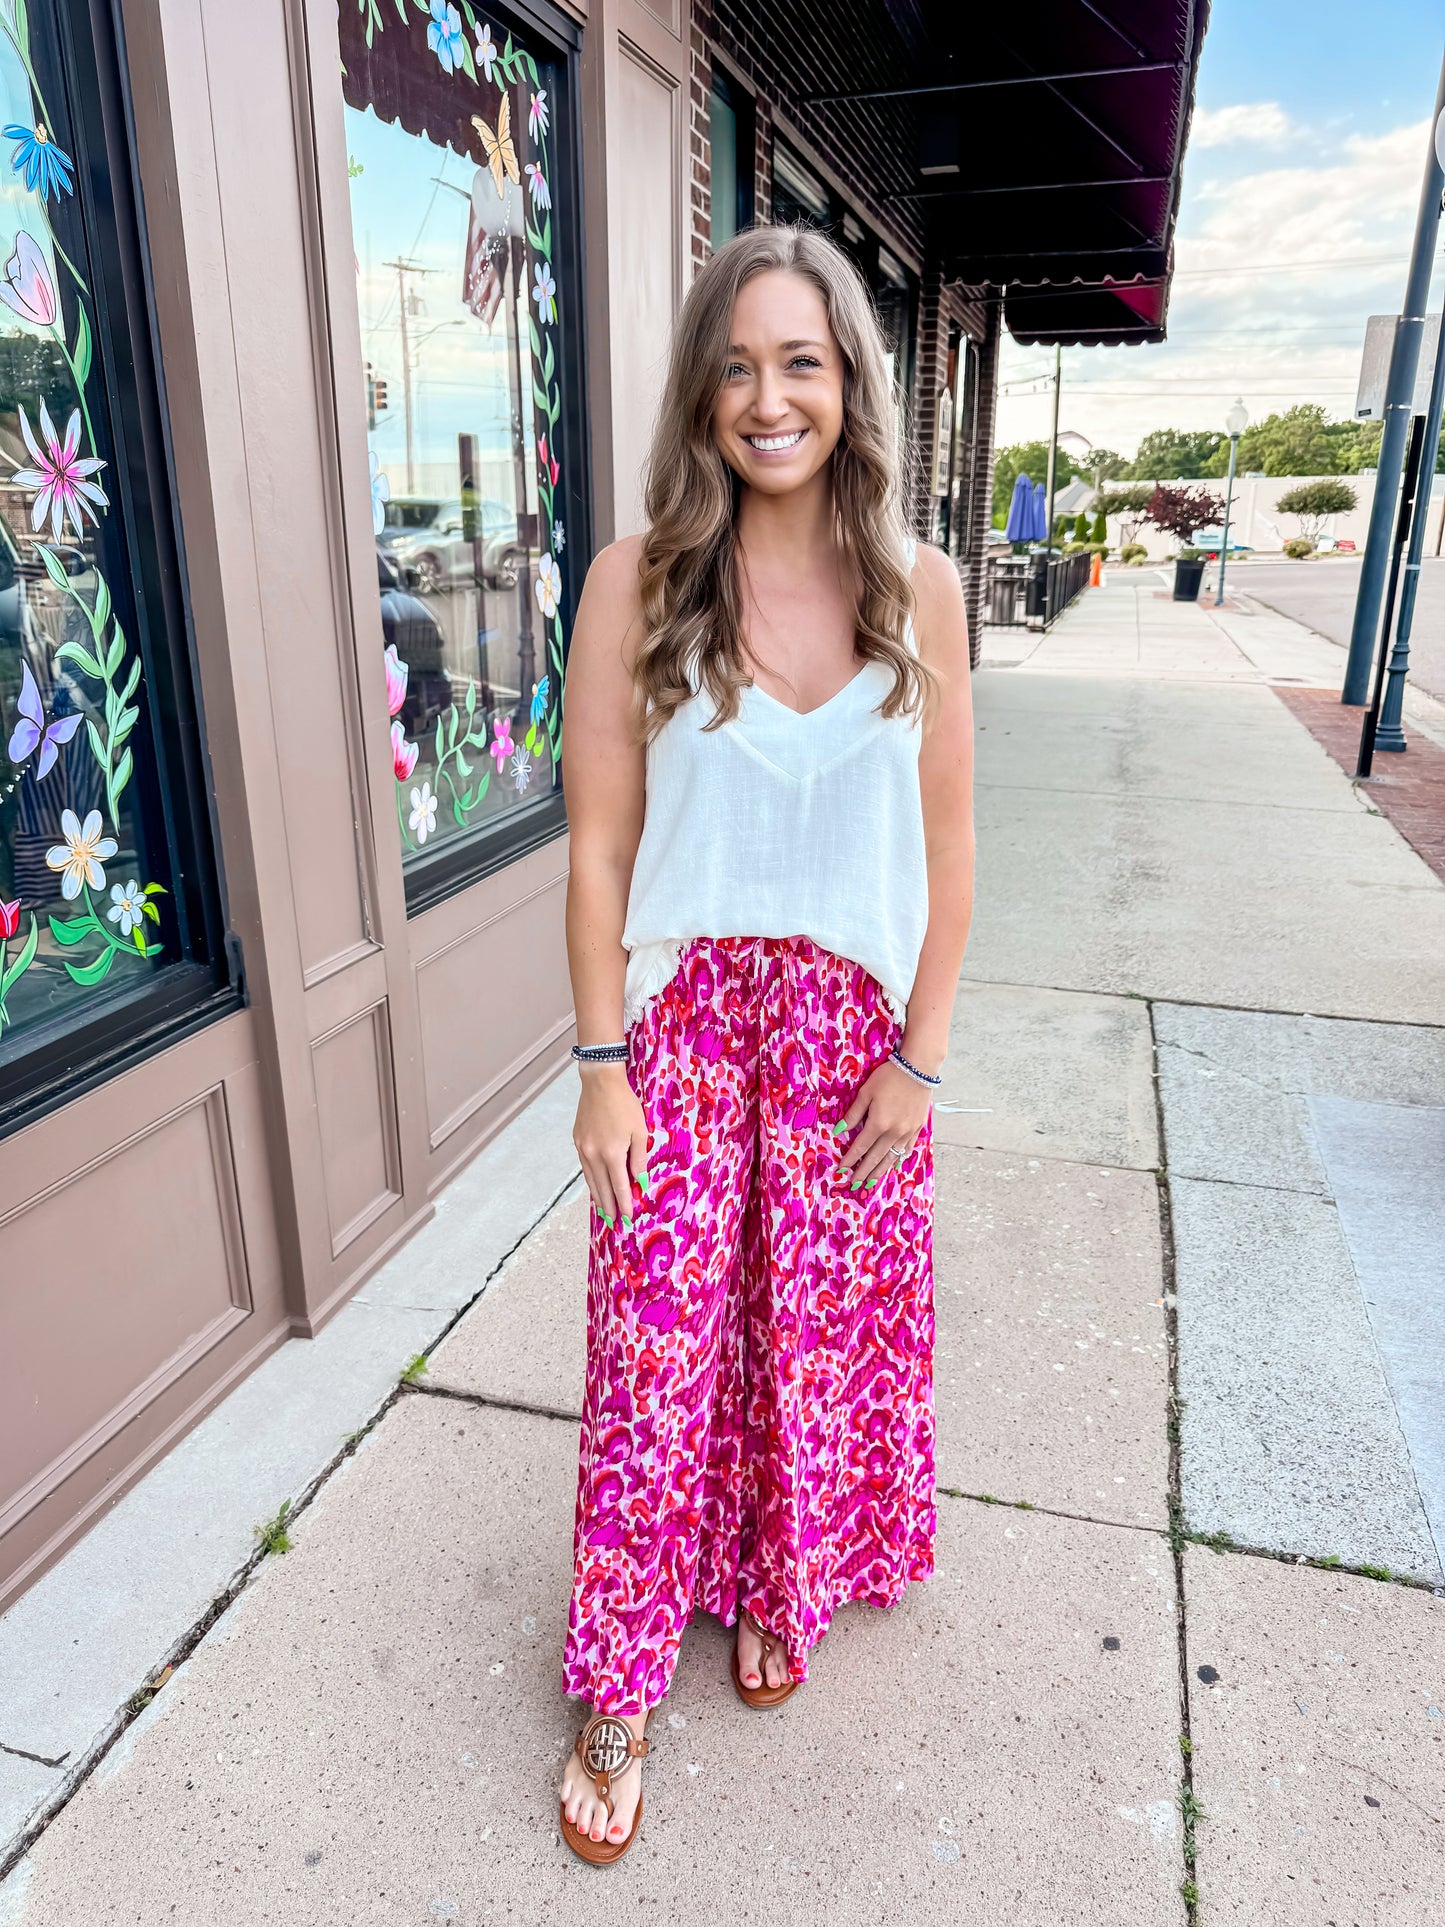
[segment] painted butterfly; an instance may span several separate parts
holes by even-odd
[[[506,178],[520,186],[520,172],[517,155],[510,133],[510,96],[502,93],[494,132],[480,116],[471,117],[482,138],[489,167],[499,196],[504,195]]]
[[[80,727],[83,717],[79,712],[47,723],[39,690],[28,663],[22,663],[22,686],[17,705],[21,716],[9,740],[8,753],[13,763],[23,763],[39,748],[39,762],[35,773],[37,780],[44,779],[58,759],[60,745],[67,743]]]

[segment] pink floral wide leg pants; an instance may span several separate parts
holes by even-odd
[[[850,1193],[832,1127],[902,1033],[877,981],[863,968],[798,935],[790,938],[697,938],[683,947],[677,972],[630,1030],[628,1074],[648,1120],[650,1192],[640,1195],[631,1233],[591,1212],[587,1360],[575,1529],[575,1573],[564,1659],[564,1690],[611,1714],[637,1713],[664,1698],[694,1608],[734,1625],[740,1605],[787,1644],[793,1677],[805,1679],[808,1653],[843,1603],[891,1604],[932,1570],[935,1523],[932,1248],[933,1156],[931,1112],[910,1152],[871,1185]]]

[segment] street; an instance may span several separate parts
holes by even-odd
[[[1283,618],[1173,604],[1153,572],[1112,572],[1042,639],[990,631],[977,690],[979,898],[935,1120],[939,1569],[891,1613],[843,1612],[793,1702],[761,1718],[734,1699],[721,1627],[696,1624],[654,1733],[640,1842],[612,1872],[581,1867],[558,1840],[554,1786],[577,1716],[559,1695],[581,1386],[587,1201],[569,1144],[576,1075],[567,1070],[452,1187],[436,1217],[335,1322],[436,1303],[426,1358],[289,1522],[294,1549],[265,1559],[0,1887],[0,1919],[29,1927],[484,1922],[883,1922],[1176,1927],[1195,1892],[1203,1921],[1424,1925],[1438,1904],[1445,1719],[1445,1418],[1431,1393],[1445,1360],[1445,1240],[1435,1203],[1445,1142],[1445,886],[1354,789],[1269,685],[1329,684],[1338,653]],[[73,1745],[53,1654],[106,1636],[56,1571],[12,1612],[0,1669],[27,1681],[5,1724],[37,1755]],[[447,1308],[426,1295],[495,1243],[487,1216],[504,1181],[528,1224]],[[165,1561],[164,1524],[132,1560]]]
[[[1231,561],[1227,576],[1228,587],[1255,597],[1273,609],[1296,619],[1343,648],[1348,645],[1361,566],[1361,558],[1331,557],[1302,561]],[[1414,685],[1445,700],[1445,557],[1427,556],[1422,563],[1411,640],[1409,676]]]

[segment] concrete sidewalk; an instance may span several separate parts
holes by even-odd
[[[396,1332],[393,1372],[422,1344],[429,1364],[346,1449],[293,1518],[294,1549],[258,1565],[0,1885],[0,1923],[161,1924],[636,1921],[1003,1923],[1422,1923],[1435,1917],[1445,1852],[1445,1253],[1436,1202],[1445,1170],[1445,889],[1275,697],[1272,679],[1327,680],[1339,652],[1286,620],[1172,605],[1137,571],[1090,592],[1042,644],[990,636],[978,682],[980,896],[935,1123],[939,1570],[891,1613],[844,1612],[795,1700],[762,1717],[736,1703],[721,1628],[697,1624],[654,1732],[643,1839],[620,1867],[598,1875],[557,1840],[553,1788],[576,1718],[556,1689],[569,1575],[587,1211],[569,1140],[576,1079],[566,1072],[498,1154],[452,1188],[421,1267],[410,1246],[365,1291],[372,1311],[429,1320]],[[88,1620],[58,1567],[45,1597],[62,1655],[46,1654],[38,1613],[8,1651],[42,1669],[0,1702],[0,1739],[46,1754],[45,1708],[78,1730],[70,1676],[99,1668],[109,1621],[144,1622],[151,1581],[117,1544],[110,1600],[85,1542]]]

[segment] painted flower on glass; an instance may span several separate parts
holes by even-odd
[[[0,283],[0,299],[24,319],[40,327],[49,328],[54,324],[57,312],[56,294],[48,273],[44,255],[32,236],[23,228],[17,233],[15,247],[4,268],[4,279]]]
[[[419,846],[424,844],[428,836],[436,831],[436,815],[438,799],[432,792],[428,781],[424,781],[419,789],[414,787],[410,794],[412,807],[409,819],[409,825]]]
[[[559,519],[555,524],[553,529],[551,546],[555,554],[560,554],[565,546],[565,535],[563,522]]]
[[[118,923],[121,936],[128,936],[142,923],[146,899],[137,880],[133,879],[125,886],[114,885],[110,892],[112,902],[107,914],[108,920]]]
[[[0,940],[7,940],[17,934],[20,920],[20,899],[9,902],[0,901]]]
[[[498,58],[498,50],[494,41],[488,24],[484,23],[476,29],[476,62],[482,68],[489,83],[493,80],[493,67]]]
[[[549,454],[546,434],[538,437],[537,446],[544,480],[549,480],[554,489],[559,478],[560,466],[554,456]]]
[[[550,191],[542,167],[537,162],[528,162],[524,170],[526,174],[533,203],[543,208],[551,207]]]
[[[462,25],[458,8],[448,0],[431,0],[431,22],[427,30],[427,45],[437,56],[444,71],[449,74],[464,66]]]
[[[32,530],[39,531],[49,514],[53,540],[59,541],[67,518],[79,538],[85,535],[85,517],[98,524],[98,517],[92,504],[108,508],[108,499],[101,487],[87,478],[106,465],[101,458],[78,456],[81,427],[80,409],[72,410],[63,442],[58,437],[44,400],[40,403],[40,425],[44,448],[37,442],[23,405],[18,409],[23,437],[36,465],[16,470],[12,478],[18,486],[38,491],[31,513]]]
[[[548,702],[550,677],[544,676],[540,683],[533,683],[529,720],[534,725],[540,722],[545,716]]]
[[[391,745],[395,778],[399,782],[407,782],[415,769],[419,753],[419,744],[407,740],[401,721],[394,721],[391,726]]]
[[[535,588],[536,598],[544,616],[550,619],[557,614],[562,588],[562,583],[560,567],[552,555],[545,553],[539,558],[537,578]]]
[[[398,715],[405,701],[408,686],[409,666],[399,660],[397,647],[394,643],[388,645],[384,653],[384,659],[388,704],[388,715],[394,717]]]
[[[105,886],[103,861],[114,855],[118,847],[114,839],[102,835],[102,819],[99,809],[91,810],[82,824],[73,810],[66,808],[61,814],[61,832],[65,842],[47,850],[46,861],[49,867],[61,873],[61,894],[67,901],[78,897],[84,884],[97,891]]]
[[[380,468],[378,456],[374,450],[370,452],[370,482],[374,533],[380,535],[385,528],[386,506],[390,499],[389,479]]]
[[[502,774],[506,757],[514,753],[515,746],[511,736],[511,721],[509,713],[494,718],[494,741],[489,747],[489,754],[496,759],[499,778]]]
[[[549,112],[546,90],[540,89],[530,97],[529,120],[529,127],[534,140],[547,132]]]
[[[38,189],[42,200],[47,200],[53,194],[74,192],[71,177],[74,161],[51,141],[43,124],[37,123],[34,128],[18,124],[7,125],[3,131],[6,137],[16,140],[18,144],[12,155],[12,166],[24,177],[27,188],[34,192]]]
[[[22,661],[22,687],[17,703],[20,718],[13,731],[7,748],[12,763],[23,764],[38,748],[40,753],[35,775],[37,782],[46,776],[58,758],[59,748],[74,736],[84,718],[80,712],[51,721],[47,724],[39,689],[28,663]]]
[[[530,752],[524,746],[515,753],[512,760],[513,785],[518,795],[526,790],[532,774],[532,760]]]
[[[534,286],[532,299],[536,302],[540,320],[544,322],[556,322],[555,298],[557,289],[550,262],[538,261],[534,268]]]

